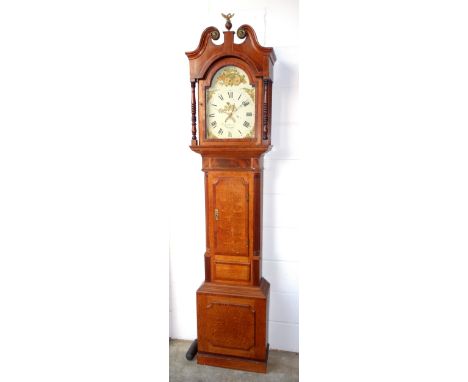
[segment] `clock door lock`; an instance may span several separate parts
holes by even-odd
[[[214,210],[214,212],[215,220],[218,221],[219,219],[219,212],[217,208]]]

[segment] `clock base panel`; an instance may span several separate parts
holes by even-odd
[[[215,366],[265,373],[268,359],[267,329],[269,297],[269,282],[262,278],[259,286],[245,286],[218,284],[210,282],[204,282],[197,292],[198,363]]]

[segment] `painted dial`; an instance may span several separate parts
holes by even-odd
[[[208,139],[233,139],[254,138],[255,132],[255,88],[250,84],[248,75],[241,68],[234,66],[224,66],[214,76],[211,85],[206,91],[206,134]]]

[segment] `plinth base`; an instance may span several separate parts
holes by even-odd
[[[266,373],[268,353],[267,338],[268,305],[269,295],[269,284],[263,277],[259,286],[237,286],[204,282],[197,292],[198,363],[208,365]]]
[[[267,369],[268,347],[267,348],[267,359],[264,361],[258,361],[249,359],[245,359],[237,357],[226,356],[217,354],[201,353],[197,353],[197,363],[200,364],[212,366],[255,372],[262,373],[266,373]]]

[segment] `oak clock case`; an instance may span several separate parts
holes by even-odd
[[[268,333],[267,328],[270,284],[262,276],[261,256],[262,250],[262,214],[263,156],[271,147],[271,110],[273,67],[276,60],[274,49],[260,46],[253,28],[248,25],[241,25],[236,31],[241,43],[234,43],[234,33],[228,18],[221,45],[213,43],[221,36],[217,28],[209,27],[203,32],[197,49],[186,53],[189,60],[192,103],[192,130],[191,149],[202,156],[202,169],[205,175],[205,219],[206,225],[205,280],[197,291],[197,334],[198,346],[197,363],[258,372],[266,372],[268,356]]]

